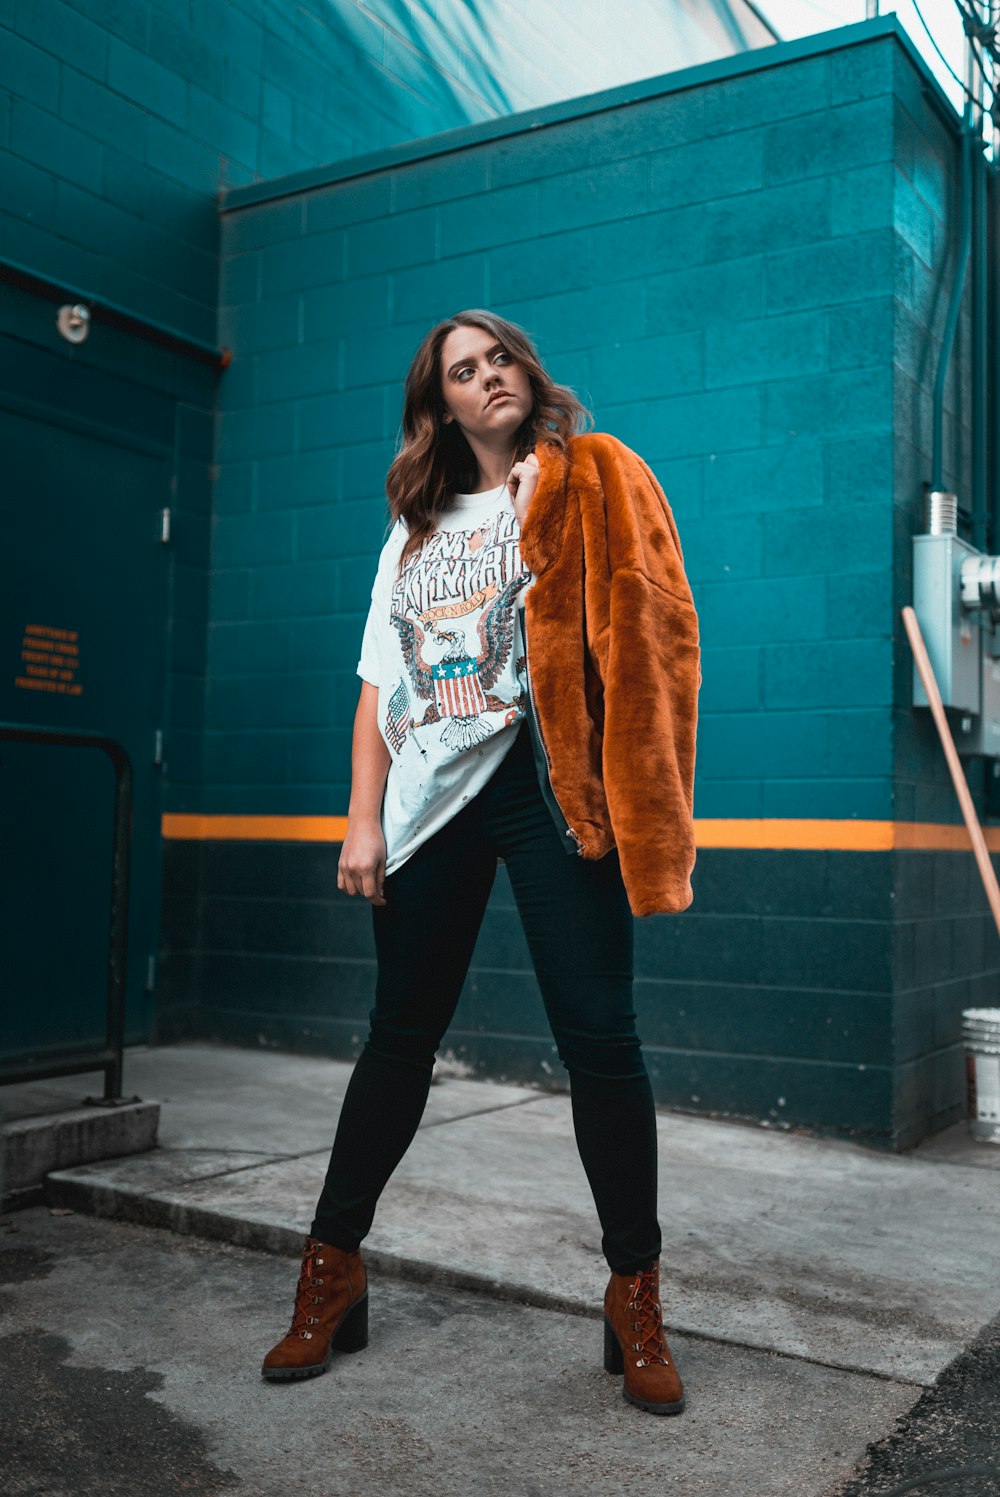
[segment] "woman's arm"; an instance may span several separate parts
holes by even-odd
[[[381,825],[381,808],[391,757],[378,726],[378,689],[369,682],[363,680],[354,722],[352,749],[352,781],[348,817],[348,830],[343,845],[338,867],[338,888],[351,895],[360,893],[373,904],[382,905],[386,903],[383,893],[386,857],[386,847]]]

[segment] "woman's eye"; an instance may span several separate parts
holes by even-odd
[[[501,351],[496,355],[496,359],[506,362],[511,362],[511,356],[508,352]]]

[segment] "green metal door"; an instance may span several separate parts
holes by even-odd
[[[156,736],[164,718],[167,549],[160,543],[162,511],[169,501],[169,457],[128,445],[129,437],[54,424],[50,417],[0,408],[5,582],[0,590],[0,720],[97,732],[120,740],[132,760],[135,787],[128,931],[126,1042],[144,1042],[152,1036],[152,954],[158,949],[160,790]],[[110,762],[100,750],[0,743],[0,959],[4,996],[0,1009],[0,1045],[10,1063],[47,1058],[103,1043],[108,958],[114,775]]]

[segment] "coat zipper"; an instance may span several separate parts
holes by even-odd
[[[557,826],[567,838],[572,838],[577,844],[574,850],[578,855],[583,855],[583,843],[578,833],[569,826],[551,783],[551,763],[538,719],[531,679],[528,655],[528,637],[527,622],[522,608],[521,615],[521,628],[525,651],[525,672],[528,690],[529,708],[527,715],[530,734],[542,791]]]

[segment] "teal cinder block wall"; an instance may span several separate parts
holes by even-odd
[[[666,78],[637,99],[611,93],[515,120],[228,196],[223,217],[222,338],[238,352],[220,396],[203,803],[213,813],[338,816],[346,810],[357,651],[386,513],[382,484],[397,438],[403,373],[432,322],[461,306],[487,305],[528,327],[554,375],[579,389],[598,420],[650,460],[676,513],[702,628],[703,666],[695,811],[700,830],[692,910],[639,925],[637,994],[657,1096],[675,1106],[858,1134],[899,1147],[959,1117],[963,1100],[958,1013],[991,991],[988,914],[965,853],[880,847],[869,828],[917,818],[953,826],[959,819],[930,722],[910,707],[910,662],[897,611],[911,596],[910,549],[929,469],[927,402],[945,309],[934,288],[945,254],[958,161],[955,129],[921,62],[891,17],[756,57]],[[336,849],[286,843],[279,855],[263,844],[176,849],[178,918],[198,868],[200,1019],[204,1033],[353,1054],[364,1036],[373,972],[366,911],[335,894]],[[559,1072],[502,873],[448,1045],[471,1072],[543,1081]],[[969,478],[959,358],[947,384],[945,482],[961,490]],[[788,831],[802,821],[819,830],[812,845]]]
[[[893,357],[901,283],[916,252],[902,231],[923,199],[895,160],[897,138],[922,83],[912,56],[890,38],[753,70],[424,160],[408,161],[243,206],[237,194],[224,217],[223,338],[240,352],[221,399],[205,800],[221,811],[343,811],[356,646],[385,517],[382,482],[397,439],[402,374],[429,324],[461,306],[488,305],[527,326],[556,374],[580,390],[599,422],[642,452],[656,469],[678,517],[707,652],[699,746],[699,816],[883,818],[898,814],[891,712],[906,682],[894,679],[895,615],[910,589],[905,539],[920,491],[896,473],[898,376]],[[295,703],[286,694],[287,670],[304,673]],[[305,783],[289,758],[323,772]]]

